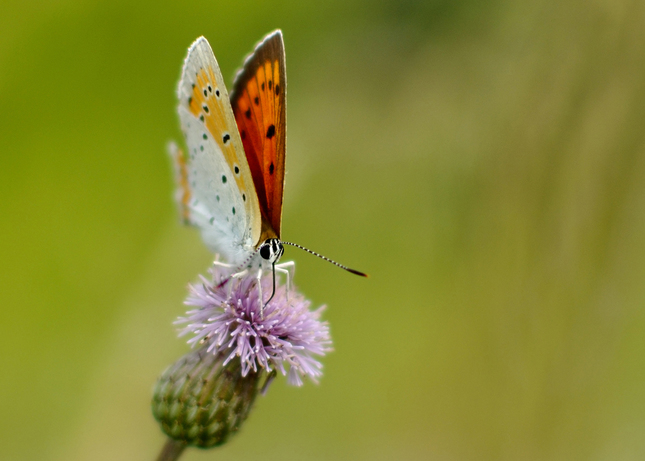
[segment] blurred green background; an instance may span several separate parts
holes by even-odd
[[[153,460],[165,439],[150,412],[151,388],[160,371],[189,349],[170,323],[182,312],[187,283],[206,270],[211,258],[196,232],[178,225],[165,143],[179,135],[174,92],[187,46],[199,35],[207,36],[229,82],[243,58],[265,33],[279,27],[284,31],[289,84],[287,180],[282,236],[371,274],[365,281],[290,248],[285,257],[297,261],[296,283],[318,305],[326,303],[336,350],[326,358],[322,384],[291,388],[280,378],[257,406],[239,435],[222,449],[186,452],[184,460],[644,460],[645,456],[645,2],[624,0],[552,1],[397,0],[132,2],[123,0],[2,1],[0,5],[0,251],[3,268],[0,272],[0,460]]]

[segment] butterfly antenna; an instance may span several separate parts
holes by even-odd
[[[282,244],[291,246],[296,247],[309,253],[322,259],[335,265],[336,266],[341,268],[351,273],[364,277],[368,277],[368,275],[364,273],[350,268],[328,258],[322,255],[297,244],[283,241],[281,241]]]

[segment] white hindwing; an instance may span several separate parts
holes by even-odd
[[[221,73],[208,42],[200,37],[190,48],[184,66],[178,90],[179,104],[178,110],[188,149],[184,158],[186,179],[184,186],[179,181],[180,195],[186,199],[183,204],[187,209],[187,220],[201,230],[204,241],[212,251],[221,253],[233,264],[241,262],[253,251],[259,239],[261,222],[258,200]],[[185,195],[184,187],[188,187],[188,196]],[[177,163],[178,156],[171,152]]]

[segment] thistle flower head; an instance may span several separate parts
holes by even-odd
[[[271,272],[261,278],[263,302],[259,299],[258,281],[253,271],[241,277],[234,277],[220,286],[221,282],[231,276],[231,271],[216,264],[210,270],[210,280],[202,276],[201,283],[190,286],[190,294],[184,304],[196,308],[188,311],[185,317],[180,317],[175,323],[185,325],[180,331],[180,335],[192,334],[188,342],[193,346],[205,344],[206,351],[213,354],[222,354],[226,357],[224,365],[236,357],[240,359],[242,376],[246,376],[250,371],[257,372],[261,367],[267,371],[277,370],[287,376],[290,384],[299,386],[303,384],[302,377],[307,376],[315,382],[322,374],[322,364],[314,357],[321,356],[332,349],[328,324],[320,319],[323,307],[313,311],[309,310],[310,302],[291,286],[288,294],[285,286],[277,276],[275,294],[268,304],[264,306],[272,291],[273,279]]]
[[[189,445],[206,448],[223,444],[238,431],[250,412],[257,394],[268,384],[270,376],[263,372],[251,373],[242,378],[240,371],[240,362],[232,361],[223,366],[223,356],[211,354],[202,348],[189,352],[164,371],[157,381],[153,392],[152,407],[153,414],[171,441],[164,450],[165,455],[157,459],[162,460],[176,459],[185,446]]]

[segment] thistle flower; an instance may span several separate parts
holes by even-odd
[[[328,324],[320,320],[323,307],[313,311],[308,310],[310,303],[291,286],[287,297],[286,286],[276,279],[275,293],[269,302],[264,306],[273,288],[273,274],[266,275],[260,280],[264,302],[260,303],[257,277],[253,273],[231,278],[231,270],[216,264],[210,269],[210,280],[202,276],[201,283],[190,286],[190,294],[184,304],[196,307],[177,320],[176,324],[185,324],[179,335],[192,335],[188,342],[197,348],[180,359],[160,376],[153,392],[152,409],[154,415],[169,438],[157,461],[176,461],[187,446],[207,448],[223,444],[238,430],[251,411],[255,398],[259,392],[264,393],[277,371],[288,376],[288,382],[299,386],[303,384],[302,377],[307,376],[315,382],[321,375],[322,364],[314,358],[332,350]]]
[[[257,279],[253,273],[237,278],[232,278],[220,287],[220,283],[232,275],[230,270],[216,264],[210,270],[211,280],[201,276],[201,284],[190,285],[191,292],[185,304],[196,308],[187,312],[186,316],[178,319],[175,324],[186,324],[179,336],[193,334],[188,343],[192,345],[203,345],[207,352],[225,357],[223,366],[239,357],[242,377],[252,372],[277,370],[284,375],[288,375],[288,383],[298,386],[303,384],[302,377],[307,376],[315,383],[322,374],[322,365],[314,356],[322,356],[332,349],[328,324],[320,319],[324,306],[314,311],[309,310],[310,303],[291,286],[288,295],[285,284],[277,277],[274,297],[262,308],[257,287]],[[270,273],[261,278],[261,282],[264,304],[272,292],[273,278]]]

